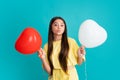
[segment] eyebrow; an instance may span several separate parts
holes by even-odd
[[[58,22],[54,22],[53,24],[57,23]],[[65,24],[63,22],[60,24]]]

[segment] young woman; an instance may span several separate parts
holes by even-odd
[[[50,22],[49,27],[48,39],[48,43],[45,44],[44,49],[40,48],[42,49],[38,50],[38,55],[41,59],[43,64],[43,68],[48,72],[49,76],[48,80],[79,80],[78,77],[78,76],[75,66],[76,64],[80,64],[85,60],[84,56],[85,54],[85,50],[83,46],[81,47],[79,47],[75,40],[71,38],[68,38],[67,35],[67,27],[65,22],[63,18],[59,17],[53,17]]]

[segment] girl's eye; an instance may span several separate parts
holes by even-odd
[[[54,26],[57,26],[57,24],[54,24]]]
[[[64,25],[61,25],[61,27],[64,27]]]

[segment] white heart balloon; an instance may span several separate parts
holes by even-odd
[[[103,28],[99,25],[93,20],[91,19],[87,19],[89,20],[85,20],[81,25],[79,29],[79,34],[78,35],[80,43],[87,48],[93,48],[98,46],[102,44],[106,41],[107,37],[107,33],[104,28]]]

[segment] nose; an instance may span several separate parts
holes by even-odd
[[[58,29],[62,26],[58,25]]]

